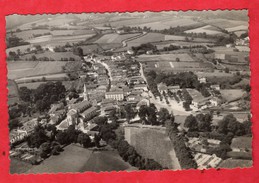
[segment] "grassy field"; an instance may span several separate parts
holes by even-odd
[[[16,79],[26,77],[41,75],[44,75],[58,73],[63,72],[62,66],[66,66],[64,65],[68,62],[57,61],[49,62],[40,61],[40,62],[27,61],[18,61],[14,62],[7,62],[8,72],[8,78],[11,79]]]
[[[41,29],[38,29],[34,30],[28,30],[20,32],[17,32],[13,34],[18,37],[24,39],[22,40],[27,40],[33,38],[33,34],[40,34],[49,33],[50,31],[51,30]]]
[[[225,29],[239,26],[241,25],[248,26],[248,22],[244,21],[229,20],[227,19],[212,19],[208,20],[204,20],[205,23],[219,27]]]
[[[212,30],[211,31],[212,27],[213,26],[208,25],[198,28],[185,31],[185,33],[204,33],[204,31],[207,35],[211,35],[222,34],[224,33],[220,32],[220,30]]]
[[[18,53],[17,52],[18,48],[21,52],[25,52],[27,48],[30,48],[32,46],[30,45],[21,45],[23,46],[19,46],[6,49],[6,54],[8,55],[10,51]]]
[[[89,54],[95,52],[96,51],[100,51],[104,49],[100,46],[98,45],[100,44],[90,44],[88,45],[80,46],[83,50],[83,54],[86,55],[84,54]]]
[[[230,158],[225,160],[221,163],[220,163],[218,167],[221,168],[245,168],[252,167],[253,163],[253,161],[251,160],[249,160],[235,159]]]
[[[200,24],[200,23],[193,20],[189,18],[169,18],[171,19],[160,20],[156,22],[153,22],[141,24],[139,26],[143,28],[144,27],[149,27],[153,30],[158,30],[169,29],[170,27],[185,26],[190,26]]]
[[[116,152],[117,151],[109,151],[93,152],[92,150],[86,149],[76,145],[72,144],[65,147],[63,152],[57,156],[52,156],[39,165],[35,166],[25,173],[56,173],[61,172],[65,173],[70,172],[78,172],[93,171],[97,172],[104,171],[115,171],[131,169],[132,168],[128,163],[124,162]]]
[[[224,90],[220,90],[220,92],[223,98],[227,101],[232,101],[241,97],[245,94],[245,93],[246,92],[241,89],[222,89]]]
[[[46,51],[43,53],[39,53],[35,55],[36,54],[28,54],[21,56],[21,58],[19,59],[24,60],[29,59],[34,55],[38,58],[42,57],[46,57],[54,59],[56,61],[61,61],[61,58],[67,58],[69,59],[70,57],[75,59],[75,60],[79,61],[82,59],[79,56],[75,55],[71,52],[56,52]]]
[[[167,167],[170,169],[180,169],[180,166],[177,158],[176,158],[172,143],[165,133],[165,131],[150,129],[146,128],[142,128],[126,127],[125,131],[125,135],[130,137],[130,144],[134,146],[139,154],[146,158],[151,158],[160,163],[163,167]]]
[[[21,174],[26,172],[33,167],[32,166],[30,163],[29,163],[13,158],[11,158],[10,165],[10,173],[13,174]]]
[[[106,34],[101,37],[101,38],[94,42],[97,43],[120,43],[124,40],[135,36],[140,35],[136,33],[137,34],[125,34],[119,35],[121,34],[112,33],[114,34]]]
[[[8,103],[9,105],[15,103],[19,101],[19,93],[18,86],[15,81],[11,80],[8,80],[8,87],[7,85],[8,91]]]
[[[135,46],[137,46],[144,43],[155,42],[164,41],[165,39],[165,35],[160,33],[149,33],[141,37],[128,42],[127,45],[128,43],[128,47]]]
[[[45,83],[47,82],[33,82],[31,83],[19,83],[18,86],[19,88],[23,87],[27,87],[29,89],[35,89],[40,85]]]

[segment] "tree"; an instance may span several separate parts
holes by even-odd
[[[224,73],[229,73],[229,68],[225,67],[224,71],[226,72]]]
[[[212,115],[208,113],[207,114],[203,115],[205,114],[200,114],[196,115],[196,118],[198,122],[198,127],[199,131],[203,132],[207,132],[211,131],[211,129]]]
[[[42,144],[48,140],[48,138],[45,133],[44,129],[40,126],[36,126],[34,130],[34,132],[30,137],[29,135],[28,142],[27,140],[29,146],[32,147],[34,147],[39,148],[41,145]]]
[[[188,131],[194,131],[198,130],[198,123],[196,119],[193,115],[189,115],[185,120],[184,127],[188,128]]]
[[[132,106],[130,105],[132,104],[127,104],[124,108],[126,115],[127,122],[129,123],[131,119],[133,119],[135,116],[135,111],[134,111]]]
[[[82,147],[88,148],[86,147],[90,147],[91,143],[91,139],[90,138],[87,134],[81,133],[78,135],[77,142],[82,145],[84,146]]]
[[[226,116],[220,121],[219,122],[217,131],[220,133],[227,134],[230,132],[234,134],[235,135],[239,135],[237,136],[244,135],[245,133],[245,128],[243,124],[237,121],[237,120],[234,116],[233,114],[230,114]]]
[[[68,134],[64,131],[65,132],[59,131],[56,136],[56,140],[62,145],[69,144],[69,139]]]
[[[176,62],[180,62],[180,60],[177,56],[176,61]]]
[[[146,120],[147,114],[147,107],[145,105],[141,105],[143,106],[140,106],[138,113],[139,116],[142,121],[143,124],[145,124],[147,119]]]
[[[171,115],[170,117],[169,111],[165,108],[161,108],[158,113],[158,121],[162,124],[164,124],[167,119],[170,119]]]
[[[22,100],[26,102],[27,102],[31,101],[31,97],[32,91],[26,87],[20,87],[19,91],[19,95],[21,99]]]

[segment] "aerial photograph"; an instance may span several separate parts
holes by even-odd
[[[10,148],[9,153],[11,174],[40,174],[47,173],[128,171],[153,170],[218,169],[247,168],[253,166],[252,153],[252,139],[250,101],[249,19],[247,10],[218,10],[216,11],[179,11],[108,13],[81,13],[21,15],[15,14],[6,16],[6,59],[8,87],[9,134]]]

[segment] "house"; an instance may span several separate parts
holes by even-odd
[[[221,101],[219,98],[215,97],[214,97],[210,99],[210,102],[212,106],[216,106],[220,105]]]
[[[232,151],[237,152],[251,152],[252,150],[252,137],[235,137],[237,138],[233,138],[232,141],[231,146],[230,146],[232,150]]]
[[[209,102],[210,97],[205,98],[200,92],[195,89],[187,89],[188,93],[189,93],[193,100],[192,99],[192,104],[195,108],[199,108],[203,109],[207,108],[207,105]]]
[[[132,55],[134,54],[134,51],[132,50],[127,50],[127,54]]]
[[[214,84],[216,85],[212,85],[210,86],[211,88],[219,91],[220,89],[220,85]]]
[[[167,87],[169,91],[173,92],[177,92],[177,91],[181,90],[179,85],[175,85],[173,86],[169,86]]]
[[[167,85],[163,83],[159,83],[157,86],[158,90],[160,93],[161,94],[169,92],[168,91]]]
[[[9,137],[11,145],[12,144],[16,142],[18,142],[24,139],[24,138],[28,136],[27,132],[23,130],[17,129],[15,129],[11,131]]]
[[[198,81],[201,83],[206,83],[207,81],[205,77],[198,77]]]
[[[147,85],[145,84],[136,84],[135,86],[134,84],[134,89],[139,90],[148,91]]]
[[[106,92],[105,95],[105,99],[113,99],[119,101],[123,100],[124,98],[124,92],[122,91],[115,91],[111,92]]]
[[[137,103],[136,107],[137,111],[141,106],[145,105],[143,106],[149,106],[150,105],[150,101],[146,99],[143,99]]]

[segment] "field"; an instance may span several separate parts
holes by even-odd
[[[233,48],[228,48],[221,46],[217,47],[210,48],[212,49],[216,52],[214,53],[222,53],[230,55],[234,55],[233,56],[238,58],[238,62],[243,62],[247,63],[248,62],[244,59],[249,56],[249,52],[237,52],[233,51]]]
[[[8,90],[8,104],[12,104],[19,101],[19,92],[18,87],[15,81],[11,80],[8,80],[8,88],[7,86]]]
[[[65,65],[67,62],[56,61],[50,62],[39,61],[37,62],[29,61],[18,61],[14,62],[7,62],[8,72],[8,78],[11,79],[16,79],[26,77],[41,75],[45,75],[50,74],[59,73],[63,72],[62,66],[66,66]]]
[[[26,172],[33,167],[32,166],[30,163],[29,163],[13,158],[11,158],[10,165],[10,173],[13,174],[21,174]]]
[[[84,55],[92,53],[96,51],[101,51],[104,49],[97,44],[88,44],[90,45],[79,46],[83,49],[83,53]]]
[[[17,52],[18,48],[22,53],[26,51],[27,48],[31,48],[31,45],[21,45],[23,46],[19,46],[6,49],[6,54],[8,55],[10,51],[18,53]]]
[[[225,100],[229,102],[230,101],[231,101],[241,98],[245,93],[243,90],[239,89],[223,89],[225,90],[220,90],[220,92],[222,96]]]
[[[41,29],[38,29],[34,30],[28,30],[20,32],[17,32],[13,34],[18,37],[24,39],[22,40],[27,40],[33,38],[33,34],[40,34],[49,33],[50,31],[51,30]]]
[[[167,136],[165,132],[166,131],[144,128],[126,127],[125,130],[125,138],[130,141],[129,143],[133,146],[134,146],[137,152],[144,157],[153,159],[158,162],[164,167],[168,167],[170,169],[181,169],[181,168],[175,154],[173,146],[170,140]]]
[[[127,41],[128,47],[134,46],[137,46],[144,43],[155,42],[164,41],[165,39],[165,35],[160,33],[149,33],[141,37],[128,42]]]
[[[234,75],[230,73],[220,72],[216,70],[213,72],[200,72],[194,73],[199,77],[214,78],[232,78],[233,76]]]
[[[192,57],[188,54],[164,54],[160,55],[141,55],[136,59],[141,62],[156,61],[176,61],[176,60],[178,57],[181,63],[181,61],[188,62],[192,62],[194,61]]]
[[[242,25],[238,26],[225,29],[229,32],[243,31],[247,31],[248,29],[248,27],[244,25]]]
[[[95,35],[93,34],[87,34],[85,35],[81,35],[63,36],[43,36],[35,38],[26,41],[33,43],[36,43],[42,45],[49,45],[47,44],[54,45],[65,45],[68,41],[70,44],[75,43],[86,40],[87,39]]]
[[[212,26],[208,25],[198,28],[190,30],[185,31],[185,33],[204,33],[204,31],[207,35],[211,35],[222,34],[224,33],[220,32],[220,30],[212,30]]]
[[[238,168],[236,167],[243,168],[252,167],[253,163],[253,161],[252,160],[248,160],[234,159],[230,158],[223,161],[223,162],[219,164],[219,168]]]
[[[244,26],[248,26],[248,22],[244,21],[229,20],[225,19],[211,19],[209,20],[204,20],[205,23],[216,26],[217,27],[219,27],[225,29],[239,26],[244,25]]]
[[[82,59],[79,56],[75,55],[71,52],[57,52],[45,51],[44,53],[32,54],[28,54],[21,56],[21,58],[19,59],[24,60],[29,59],[34,55],[37,57],[35,58],[45,57],[54,59],[56,61],[61,61],[62,58],[67,58],[69,59],[70,57],[76,59],[74,60],[79,61]]]
[[[51,74],[45,75],[31,76],[18,79],[15,80],[16,82],[20,84],[20,83],[31,82],[35,82],[42,81],[43,79],[47,81],[60,81],[67,80],[68,78],[67,74],[65,73],[59,73],[57,74]]]
[[[122,170],[133,169],[128,163],[124,162],[120,156],[114,151],[107,151],[93,152],[92,150],[86,149],[76,145],[72,144],[65,147],[63,152],[57,156],[52,156],[39,165],[35,166],[25,173],[52,173],[65,172],[63,173],[72,172],[78,172],[93,171],[97,172],[104,171],[117,171]]]
[[[123,35],[112,33],[114,34],[106,34],[101,37],[101,38],[94,42],[97,43],[121,43],[122,41],[132,37],[134,37],[140,34],[135,33],[137,34],[121,34]]]

